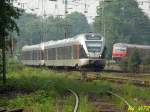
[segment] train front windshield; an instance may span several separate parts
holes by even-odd
[[[88,50],[88,52],[100,52],[101,50],[101,46],[102,42],[100,41],[86,41],[86,45]]]
[[[90,52],[100,52],[101,50],[102,45],[101,36],[97,35],[86,35],[86,41],[85,42],[89,53]]]
[[[120,52],[118,53],[126,52],[128,50],[124,47],[115,47],[114,50],[114,52]]]

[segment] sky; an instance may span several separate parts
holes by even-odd
[[[19,7],[26,9],[26,12],[33,13],[38,15],[42,15],[51,16],[49,15],[58,16],[58,15],[60,16],[64,15],[65,11],[65,5],[64,0],[57,0],[57,2],[48,0],[18,0],[20,4],[19,5],[17,1],[15,4],[18,8]],[[76,11],[80,12],[86,15],[87,18],[90,24],[92,22],[94,17],[97,15],[96,12],[96,7],[98,6],[99,2],[99,0],[67,0],[68,2],[68,12],[70,13]],[[150,0],[136,0],[139,1],[139,5],[143,10],[144,12],[150,16],[150,3],[146,3],[149,2],[150,2]],[[87,11],[87,13],[84,12]],[[144,1],[146,2],[141,2]]]

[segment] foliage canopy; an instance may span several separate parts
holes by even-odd
[[[96,17],[94,22],[93,24],[95,32],[99,32],[103,34],[104,25],[105,23],[106,33],[106,38],[108,53],[107,53],[109,57],[111,56],[112,44],[115,43],[120,42],[127,43],[146,44],[150,44],[150,37],[149,39],[150,31],[150,20],[146,14],[140,9],[136,0],[113,0],[110,2],[101,2],[97,8],[97,12],[98,16]],[[103,9],[104,6],[104,11]]]
[[[21,17],[17,22],[19,26],[20,30],[20,34],[22,34],[17,38],[19,46],[27,44],[36,44],[41,42],[42,40],[47,41],[53,40],[57,40],[65,38],[65,30],[67,33],[67,38],[74,36],[80,33],[90,32],[90,27],[86,18],[83,14],[76,12],[69,14],[64,18],[62,17],[57,17],[51,16],[47,18],[44,19],[35,15],[27,14],[26,13],[22,16]]]
[[[16,19],[18,19],[21,14],[22,11],[17,8],[13,6],[13,0],[1,0],[0,7],[0,48],[2,48],[2,43],[4,42],[3,40],[4,36],[6,38],[11,32],[15,31],[19,32],[19,28],[18,28],[16,23]]]

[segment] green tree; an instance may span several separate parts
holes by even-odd
[[[129,61],[128,57],[123,58],[119,63],[118,63],[120,67],[123,71],[123,72],[127,72],[128,70],[128,59]]]
[[[90,27],[85,16],[83,14],[76,12],[69,14],[65,17],[67,18],[57,17],[55,17],[51,16],[47,18],[43,19],[41,17],[34,15],[24,13],[17,22],[19,26],[20,30],[20,35],[17,39],[18,43],[17,43],[20,48],[25,44],[31,44],[31,40],[33,45],[41,42],[41,41],[43,37],[44,41],[57,40],[66,38],[65,37],[65,31],[67,31],[67,38],[74,36],[81,33],[90,32]]]
[[[142,63],[145,65],[150,65],[150,56],[147,55],[144,59]]]
[[[82,14],[77,12],[73,12],[75,13],[72,13],[68,15],[67,14],[66,20],[70,26],[69,29],[70,27],[70,35],[71,37],[81,33],[86,33],[92,31],[90,29],[90,25],[89,25],[86,17],[84,17],[86,16]]]
[[[136,0],[111,0],[111,2],[101,2],[99,6],[97,8],[97,12],[98,16],[95,19],[94,24],[93,22],[94,30],[95,32],[99,32],[103,34],[104,32],[103,27],[105,23],[106,33],[106,43],[108,51],[107,54],[110,58],[112,49],[112,44],[118,42],[128,43],[145,44],[150,44],[150,37],[149,39],[150,31],[150,21],[148,17],[144,12],[140,9]],[[104,6],[104,11],[103,9]]]
[[[137,49],[134,49],[130,56],[128,58],[128,70],[131,72],[138,72],[139,68],[139,66],[141,63],[141,61],[139,53]]]
[[[119,63],[120,66],[123,71],[125,72],[129,71],[130,72],[134,72],[134,73],[139,71],[139,65],[140,65],[142,61],[140,57],[139,52],[137,49],[133,49],[133,53],[132,51],[131,54],[127,57],[123,58]]]
[[[3,60],[2,58],[3,62],[3,81],[5,84],[6,80],[6,61],[5,57],[6,59],[5,53],[6,45],[5,41],[8,36],[10,33],[11,32],[16,31],[18,32],[19,30],[16,23],[15,19],[18,19],[21,14],[21,11],[17,8],[13,6],[13,0],[1,0],[0,7],[0,47],[2,50],[2,52],[3,56],[2,54]]]

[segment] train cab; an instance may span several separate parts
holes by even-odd
[[[132,53],[136,50],[138,50],[140,58],[143,60],[144,60],[144,58],[149,56],[150,54],[150,46],[148,45],[141,45],[135,44],[121,43],[115,43],[113,46],[112,54],[112,58],[116,61],[123,61],[121,60],[125,58],[123,57],[127,57],[131,56]]]
[[[103,37],[99,34],[89,34],[85,35],[85,43],[87,50],[87,54],[89,58],[101,58],[104,48],[104,46],[105,42],[103,41],[105,41]]]
[[[119,43],[113,45],[112,54],[112,58],[117,61],[120,61],[124,58],[122,57],[127,57],[128,53],[127,51],[127,47]]]
[[[104,52],[105,42],[105,38],[99,34],[91,33],[87,34],[85,34],[84,37],[85,41],[84,39],[85,45],[85,50],[88,58],[88,62],[89,62],[88,66],[95,67],[104,68],[105,64],[105,60],[103,56],[102,56]]]

